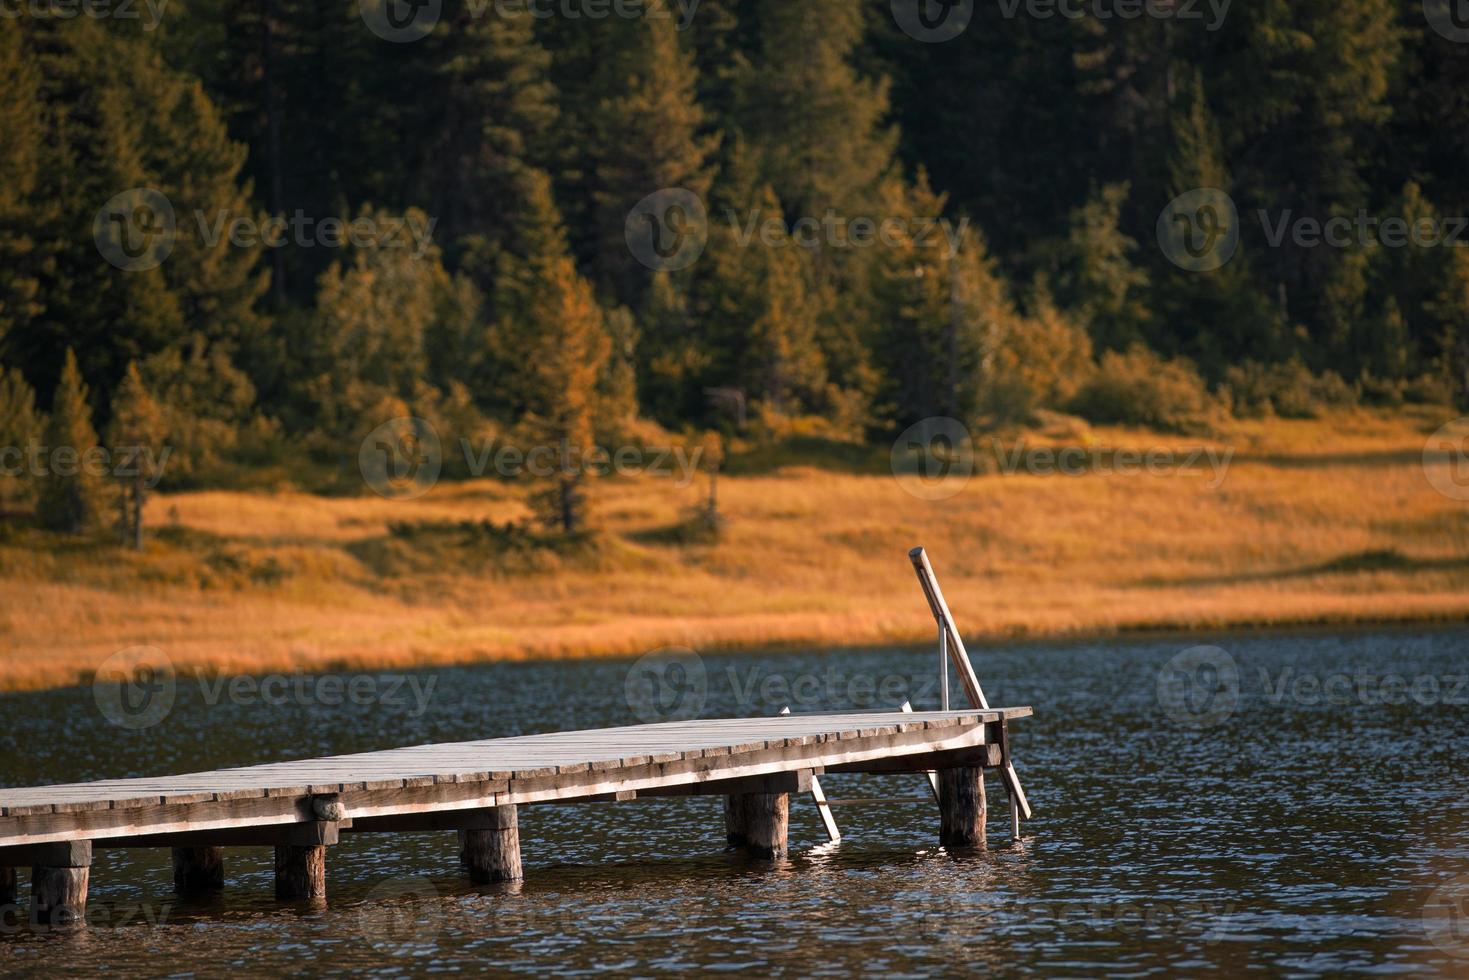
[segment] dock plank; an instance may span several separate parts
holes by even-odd
[[[759,765],[779,768],[782,753],[795,753],[803,766],[828,758],[845,758],[850,744],[890,744],[892,755],[933,750],[933,744],[948,738],[983,741],[986,724],[1030,716],[1030,707],[907,714],[856,712],[731,719],[712,719],[424,745],[196,773],[0,789],[0,845],[36,833],[35,818],[52,814],[55,825],[103,826],[96,811],[163,809],[177,815],[191,804],[222,805],[333,792],[384,792],[463,784],[470,796],[455,795],[456,806],[473,799],[474,786],[495,783],[537,786],[546,799],[574,799],[583,786],[587,795],[618,790],[620,773],[635,773],[646,784],[649,769],[670,769],[669,779],[719,778],[724,770],[747,772],[751,757],[773,757]],[[106,822],[107,829],[149,824],[146,815]],[[268,806],[244,811],[268,813],[273,821],[286,818]]]

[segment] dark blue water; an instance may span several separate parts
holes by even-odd
[[[1453,631],[1216,639],[1201,653],[1198,639],[976,649],[976,668],[994,705],[1035,705],[1036,716],[1013,726],[1015,757],[1037,815],[1012,842],[1001,787],[991,779],[990,851],[951,857],[936,846],[937,815],[920,778],[827,776],[830,797],[910,797],[913,803],[838,807],[845,840],[831,847],[807,798],[792,803],[791,860],[768,866],[725,854],[718,799],[522,807],[523,885],[475,888],[460,873],[453,834],[350,836],[329,852],[327,907],[281,907],[273,901],[269,850],[228,852],[228,889],[219,899],[183,901],[172,895],[167,852],[100,850],[92,873],[90,927],[76,935],[40,934],[9,918],[0,935],[0,972],[146,975],[474,971],[679,973],[695,969],[802,975],[928,975],[972,972],[1131,976],[1257,972],[1304,976],[1345,973],[1469,976],[1469,633]],[[338,703],[311,678],[289,678],[287,696],[218,693],[181,679],[171,711],[153,728],[122,728],[103,717],[90,687],[0,698],[0,782],[6,786],[194,770],[437,741],[639,722],[649,706],[627,695],[630,660],[445,669],[416,675],[417,689],[380,674],[361,682],[369,704]],[[934,651],[836,651],[705,655],[696,662],[707,688],[686,684],[658,709],[725,716],[850,707],[936,706]]]

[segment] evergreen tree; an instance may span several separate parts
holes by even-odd
[[[29,324],[44,308],[41,301],[36,232],[56,216],[50,202],[37,199],[36,190],[40,182],[43,153],[43,125],[39,107],[40,80],[36,62],[23,52],[20,32],[8,29],[0,33],[0,77],[7,79],[7,97],[0,102],[0,172],[6,176],[0,183],[0,351],[4,350],[6,336]]]
[[[41,445],[42,420],[35,407],[35,393],[18,369],[0,370],[0,517],[13,508],[28,506],[34,494],[35,476],[30,467],[31,449]]]
[[[951,254],[948,241],[907,234],[884,250],[874,292],[879,328],[873,342],[878,360],[883,366],[886,380],[879,399],[893,428],[902,428],[926,418],[942,416],[969,420],[977,410],[981,386],[993,368],[992,356],[1014,313],[980,235],[970,232],[961,240],[958,254]],[[911,190],[892,180],[884,186],[883,213],[905,217],[941,213],[946,201],[930,189],[926,175],[921,173]]]
[[[738,124],[755,156],[761,183],[769,184],[788,215],[821,218],[829,207],[852,216],[875,198],[879,184],[891,168],[898,133],[886,126],[889,84],[885,79],[865,77],[853,61],[865,36],[867,13],[864,5],[842,0],[803,0],[799,5],[779,0],[757,0],[755,18],[760,40],[760,50],[736,78]]]
[[[107,443],[114,461],[114,475],[118,481],[119,528],[124,540],[139,551],[143,545],[143,508],[150,488],[161,475],[166,424],[164,412],[146,388],[136,364],[130,363],[113,397]]]
[[[635,308],[640,305],[652,275],[630,254],[624,237],[627,215],[639,201],[656,191],[679,187],[707,200],[712,177],[707,162],[719,140],[704,134],[705,115],[695,99],[696,75],[692,55],[681,47],[676,25],[671,19],[640,18],[625,22],[617,34],[617,55],[605,62],[606,89],[618,94],[602,100],[593,122],[592,196],[598,231],[596,266],[600,287],[619,302]]]
[[[1096,346],[1120,350],[1142,341],[1149,316],[1144,296],[1149,280],[1146,271],[1133,263],[1138,243],[1121,230],[1122,211],[1131,187],[1125,183],[1107,185],[1071,215],[1071,233],[1064,245],[1056,275],[1057,294],[1062,303],[1086,324]]]
[[[97,522],[104,504],[103,479],[97,467],[98,438],[92,424],[92,411],[88,402],[89,390],[82,378],[74,352],[68,349],[54,394],[45,439],[47,457],[41,485],[38,515],[43,526],[52,530],[75,534],[91,529]]]
[[[504,388],[497,394],[519,412],[532,439],[557,453],[555,472],[546,478],[547,485],[532,496],[532,504],[543,522],[569,536],[585,530],[589,519],[589,484],[595,475],[585,462],[594,445],[599,381],[604,378],[612,351],[604,314],[589,283],[579,275],[569,253],[560,217],[552,198],[549,177],[534,173],[525,183],[524,215],[516,252],[504,257],[496,308],[502,319],[496,326],[495,347]]]
[[[1223,266],[1210,272],[1186,271],[1160,257],[1152,281],[1153,326],[1149,340],[1163,353],[1191,357],[1213,378],[1219,378],[1227,365],[1246,359],[1266,361],[1287,357],[1290,349],[1281,317],[1253,279],[1250,247],[1243,242]],[[1216,190],[1231,196],[1237,192],[1226,164],[1219,127],[1209,106],[1202,77],[1196,74],[1184,81],[1172,129],[1172,145],[1168,163],[1169,180],[1157,203],[1159,212],[1170,199],[1199,190]]]

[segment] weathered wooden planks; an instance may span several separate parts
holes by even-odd
[[[1029,716],[1029,707],[994,710],[903,715],[860,713],[694,721],[427,746],[182,775],[0,790],[0,847],[53,840],[125,837],[313,821],[312,796],[335,795],[350,814],[366,816],[573,799],[710,780],[737,778],[983,744],[993,740],[986,730],[999,721]]]

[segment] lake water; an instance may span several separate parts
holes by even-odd
[[[269,850],[227,851],[228,889],[217,899],[184,902],[172,895],[167,852],[99,850],[91,881],[90,927],[77,935],[38,934],[8,919],[0,934],[0,973],[167,974],[507,971],[564,974],[611,970],[663,975],[698,969],[784,974],[936,975],[968,972],[1135,976],[1216,973],[1469,975],[1469,632],[1415,632],[1223,637],[1201,652],[1198,638],[976,649],[976,668],[993,705],[1034,705],[1037,716],[1012,725],[1015,757],[1037,817],[1011,842],[1002,787],[991,778],[990,850],[954,857],[936,847],[937,815],[920,777],[827,777],[829,797],[911,797],[912,803],[838,807],[845,840],[828,846],[808,797],[792,801],[791,859],[771,866],[725,854],[718,799],[522,807],[523,886],[473,887],[460,872],[453,834],[348,836],[328,853],[328,907],[282,907],[273,901]],[[628,695],[629,660],[479,666],[357,681],[356,697],[304,676],[229,689],[180,680],[171,711],[152,728],[119,727],[103,716],[91,687],[0,698],[0,782],[6,786],[188,771],[438,741],[636,723],[648,705]],[[711,654],[691,663],[708,686],[662,707],[715,717],[851,707],[936,706],[936,653],[930,649]]]

